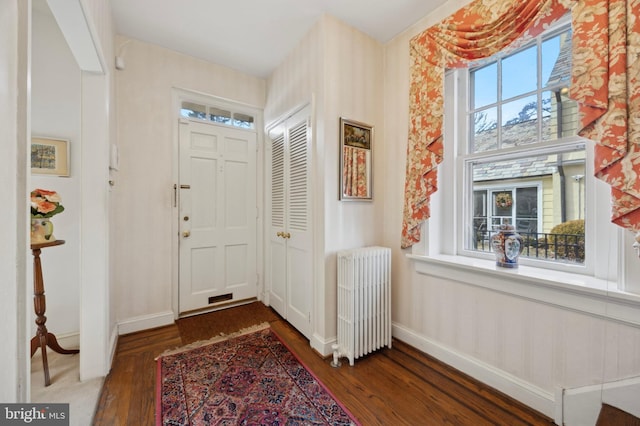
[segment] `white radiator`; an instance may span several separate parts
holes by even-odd
[[[334,347],[334,357],[337,363],[337,357],[348,357],[350,365],[354,365],[354,359],[361,357],[385,346],[391,348],[392,343],[391,326],[391,249],[382,247],[366,247],[357,249],[338,252],[338,316],[337,347]]]

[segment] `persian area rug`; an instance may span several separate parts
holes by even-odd
[[[355,425],[359,424],[347,410],[328,390],[298,359],[268,325],[264,324],[255,329],[197,344],[166,353],[157,358],[156,425]]]

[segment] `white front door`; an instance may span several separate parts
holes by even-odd
[[[269,202],[270,220],[268,242],[268,262],[267,285],[269,289],[269,304],[281,315],[309,339],[312,333],[311,318],[313,279],[311,209],[311,186],[310,177],[311,151],[311,130],[309,126],[309,110],[305,109],[269,131],[270,145],[267,150],[270,155]]]
[[[204,309],[221,304],[257,297],[256,242],[257,207],[256,202],[256,132],[218,125],[181,119],[179,143],[179,230],[179,313]]]

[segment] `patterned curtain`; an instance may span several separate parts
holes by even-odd
[[[429,198],[437,188],[437,165],[441,162],[443,153],[442,133],[443,83],[444,68],[466,66],[470,61],[488,57],[506,48],[513,49],[517,44],[537,35],[560,18],[571,8],[573,19],[573,75],[571,93],[579,105],[582,129],[578,134],[596,141],[596,176],[611,184],[614,201],[614,221],[630,229],[640,231],[640,183],[637,178],[640,171],[640,85],[640,38],[639,24],[640,0],[477,0],[440,23],[428,29],[411,40],[410,124],[405,187],[405,200],[401,246],[407,248],[420,240],[420,224],[429,217]]]
[[[612,222],[632,231],[640,232],[640,37],[640,0],[580,0],[575,2],[572,12],[574,30],[573,45],[573,62],[571,97],[577,100],[580,106],[580,135],[595,141],[595,176],[612,186]]]
[[[356,197],[367,197],[368,193],[367,182],[366,155],[366,150],[356,148],[349,146],[344,146],[343,157],[343,180],[344,184],[343,193],[345,196]]]

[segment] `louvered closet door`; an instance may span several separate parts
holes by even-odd
[[[304,110],[292,117],[270,132],[271,142],[270,215],[271,227],[269,241],[270,269],[268,286],[270,287],[270,305],[309,339],[311,334],[312,280],[312,239],[310,215],[311,195],[309,167],[310,163],[311,145],[308,110]]]

